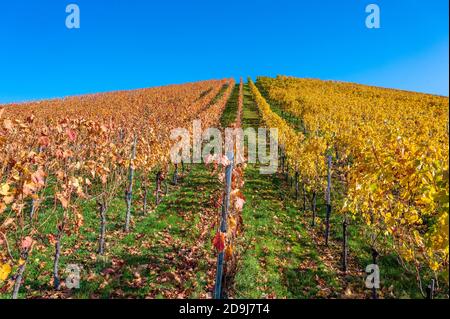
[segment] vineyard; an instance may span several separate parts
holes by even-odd
[[[449,129],[448,98],[444,97],[338,82],[280,76],[276,78],[259,77],[256,82],[227,79],[0,106],[0,298],[199,298],[203,299],[252,298],[336,298],[355,299],[378,298],[449,298],[449,157]],[[194,120],[200,120],[203,128],[235,129],[234,138],[238,129],[278,128],[278,171],[274,174],[260,174],[261,163],[240,162],[236,147],[222,155],[208,154],[202,163],[174,163],[171,156],[174,129],[183,128],[190,136],[195,135]],[[380,270],[379,287],[367,287],[368,265]],[[249,152],[256,149],[249,138],[244,148]],[[197,152],[190,146],[189,159]]]

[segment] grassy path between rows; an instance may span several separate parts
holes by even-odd
[[[243,213],[245,229],[240,267],[236,277],[233,294],[237,298],[301,298],[338,297],[340,289],[335,271],[320,259],[320,253],[301,221],[303,217],[298,204],[290,199],[289,189],[280,175],[260,175],[259,164],[248,164],[245,173],[246,182],[244,192],[247,200]],[[244,106],[243,123],[244,129],[250,127],[256,128],[265,126],[260,122],[260,116],[247,85],[244,91]]]

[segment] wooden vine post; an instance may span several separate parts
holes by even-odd
[[[100,224],[100,234],[99,241],[98,254],[103,256],[104,252],[105,245],[106,227],[106,213],[107,209],[106,204],[104,200],[99,200],[97,203],[100,214],[101,223]]]
[[[155,202],[156,205],[159,205],[160,201],[161,183],[161,178],[162,174],[161,171],[158,171],[156,174],[155,184],[156,184]]]
[[[344,216],[343,225],[343,243],[342,250],[343,248],[342,257],[342,268],[343,272],[347,272],[348,266],[348,231],[347,233],[348,223],[347,216]]]
[[[128,189],[126,191],[126,201],[127,207],[126,216],[125,231],[128,232],[129,230],[131,215],[132,194],[133,190],[133,184],[135,168],[134,167],[134,161],[136,158],[136,156],[137,136],[135,134],[132,147],[131,161],[129,167],[128,185]]]
[[[30,217],[30,221],[31,223],[33,222],[33,218],[37,210],[39,204],[39,200],[37,200],[33,198],[31,201]],[[42,152],[42,146],[39,146],[37,150],[37,154],[43,153]]]
[[[29,256],[29,249],[27,248],[21,251],[21,258],[24,262],[19,266],[15,280],[14,286],[13,288],[12,299],[18,299],[19,295],[19,291],[22,284],[23,278],[23,276],[25,272],[27,263]]]
[[[61,282],[59,272],[59,264],[61,253],[61,241],[64,233],[65,223],[65,216],[63,220],[61,223],[58,227],[58,232],[56,238],[55,247],[55,251],[53,267],[53,285],[55,290],[59,290]],[[63,213],[66,214],[66,212]]]
[[[284,147],[282,146],[281,145],[280,150],[281,164],[282,174],[286,173],[285,172],[285,156]]]
[[[230,203],[230,198],[232,182],[232,176],[234,163],[234,154],[231,152],[227,154],[230,164],[226,167],[225,176],[225,192],[223,200],[221,215],[220,229],[221,233],[227,233],[227,222],[228,214]],[[219,252],[217,262],[216,277],[214,293],[214,299],[222,299],[222,283],[223,279],[224,257],[224,251]]]
[[[285,175],[286,179],[286,182],[289,183],[289,161],[288,163],[287,158],[285,158],[286,162],[286,177]]]
[[[312,195],[312,200],[311,204],[312,212],[312,224],[313,228],[315,226],[316,212],[316,206],[317,194],[315,190]]]
[[[426,291],[426,299],[434,299],[435,289],[435,279],[432,279],[430,285],[427,286]]]
[[[379,254],[376,249],[372,248],[372,261],[374,265],[377,265],[378,263],[378,258]],[[378,289],[374,286],[372,289],[372,299],[378,299],[377,290]]]
[[[148,194],[148,190],[147,183],[145,179],[143,179],[143,186],[144,190],[143,199],[143,214],[146,214],[147,212],[147,204]]]
[[[304,181],[302,184],[303,201],[303,211],[306,212],[307,206],[306,208],[307,204],[307,196],[306,185]]]
[[[178,181],[178,164],[173,165],[175,166],[173,176],[173,185],[177,185]]]
[[[325,239],[325,243],[328,247],[329,242],[330,228],[331,205],[331,174],[332,156],[328,154],[327,159],[327,181],[326,202],[326,222]]]
[[[279,157],[280,155],[280,161],[282,163],[280,163],[282,175],[284,172],[284,168],[283,157],[283,153],[281,148],[280,147],[280,152]]]

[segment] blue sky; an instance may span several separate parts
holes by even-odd
[[[275,0],[126,0],[40,0],[5,1],[0,2],[0,103],[13,102],[125,89],[130,89],[216,78],[265,75],[274,76],[278,74],[350,81],[409,90],[448,95],[449,75],[448,0]],[[81,14],[81,29],[71,31],[65,27],[66,6],[71,3],[79,4]],[[375,2],[381,9],[381,29],[366,29],[365,24],[365,6]]]

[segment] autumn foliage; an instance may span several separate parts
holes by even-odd
[[[337,200],[334,204],[340,213],[350,215],[364,223],[372,245],[382,252],[395,251],[405,266],[419,273],[423,267],[437,273],[448,273],[449,221],[449,176],[448,159],[449,137],[448,99],[443,97],[337,82],[303,79],[280,76],[274,79],[264,77],[258,78],[258,87],[265,92],[269,99],[281,107],[283,111],[300,120],[300,128],[295,128],[274,112],[254,84],[250,84],[265,122],[280,129],[280,143],[284,144],[291,167],[298,172],[308,191],[324,193],[326,170],[325,154],[333,154],[333,178],[337,183],[334,196]]]
[[[80,209],[80,204],[95,197],[103,215],[112,199],[122,194],[130,167],[147,177],[153,172],[163,172],[158,176],[164,176],[169,164],[169,152],[173,142],[170,138],[170,131],[175,128],[191,128],[193,119],[201,119],[205,125],[217,125],[235,80],[214,80],[187,84],[131,91],[126,91],[20,104],[4,105],[0,110],[0,277],[3,282],[14,271],[18,290],[26,263],[32,251],[32,244],[39,235],[40,224],[51,218],[57,220],[57,226],[51,241],[56,246],[54,278],[58,289],[58,262],[62,237],[66,234],[76,233],[83,224],[84,217]],[[136,139],[135,157],[132,146]],[[19,261],[13,255],[20,255]],[[224,92],[218,100],[219,92]]]

